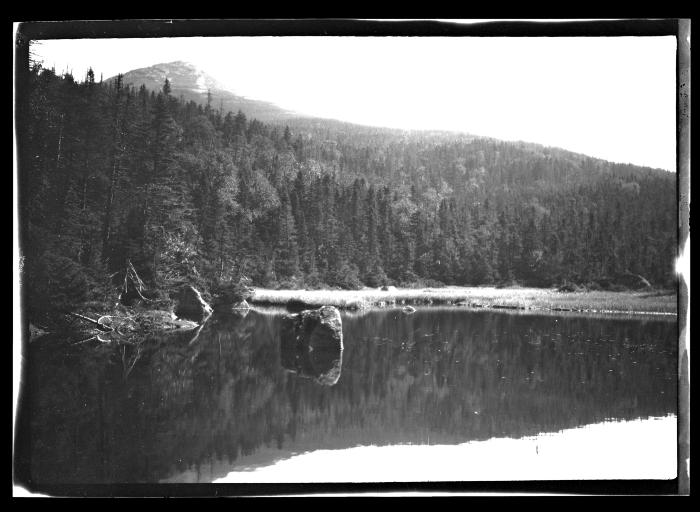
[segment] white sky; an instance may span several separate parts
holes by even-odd
[[[675,171],[676,149],[676,37],[497,38],[459,37],[261,37],[61,40],[43,41],[32,50],[56,71],[71,70],[77,80],[82,80],[89,65],[105,78],[137,68],[177,60],[190,61],[241,95],[273,102],[288,110],[364,124],[411,129],[446,129],[509,140],[522,140],[560,147],[613,161],[633,163]]]

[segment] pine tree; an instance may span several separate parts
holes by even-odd
[[[276,271],[279,276],[283,278],[288,278],[296,276],[299,270],[299,256],[297,242],[296,229],[289,196],[285,193],[281,198],[279,218],[280,220],[275,259],[276,265]]]

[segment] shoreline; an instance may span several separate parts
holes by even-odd
[[[409,289],[405,288],[346,290],[278,290],[255,288],[252,296],[248,301],[253,305],[315,308],[323,306],[334,306],[342,310],[359,311],[408,306],[455,306],[467,309],[483,309],[608,314],[677,316],[677,292],[672,290],[649,292],[630,291],[622,292],[599,291],[577,292],[560,292],[555,289],[528,288],[461,287]]]

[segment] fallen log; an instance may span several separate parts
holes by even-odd
[[[83,320],[91,323],[97,326],[97,328],[105,332],[111,332],[113,329],[100,323],[98,320],[94,320],[90,318],[83,315],[77,313],[71,312],[71,315]]]
[[[89,337],[80,341],[71,344],[76,345],[84,343],[97,339],[99,340],[99,335],[96,335]]]
[[[107,327],[121,335],[133,332],[137,330],[138,326],[134,319],[130,317],[117,316],[111,315],[102,315],[97,321],[101,326]]]

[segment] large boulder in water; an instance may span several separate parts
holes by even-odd
[[[174,311],[178,318],[190,320],[201,323],[212,314],[213,310],[209,304],[203,299],[199,291],[190,285],[186,285],[179,290],[176,301],[178,301]]]
[[[337,308],[330,306],[325,306],[314,310],[306,310],[296,314],[286,315],[283,319],[281,334],[281,361],[284,368],[301,376],[314,379],[318,383],[324,385],[334,385],[338,380],[341,372],[343,343],[342,338],[342,326],[340,314]]]
[[[296,343],[301,344],[312,350],[342,350],[343,346],[342,339],[342,324],[339,310],[332,306],[324,306],[318,309],[303,311],[299,313],[286,315],[283,319],[283,339],[293,339]]]

